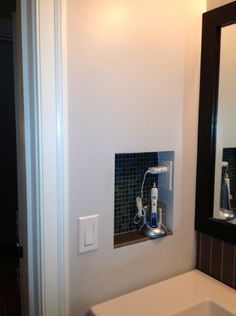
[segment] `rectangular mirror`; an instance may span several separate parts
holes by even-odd
[[[198,139],[197,181],[196,186],[196,202],[195,225],[196,230],[210,235],[231,243],[236,244],[236,221],[235,217],[236,205],[236,128],[235,120],[236,116],[236,1],[228,4],[203,14],[201,68],[200,91],[199,118]]]
[[[213,217],[218,219],[227,220],[236,225],[236,216],[235,202],[236,194],[235,182],[236,164],[235,156],[236,140],[236,126],[235,122],[236,114],[236,24],[221,27],[220,51],[219,72],[218,106],[217,114],[216,137],[215,177],[214,202],[214,212]]]

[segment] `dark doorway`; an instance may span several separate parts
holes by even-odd
[[[15,2],[6,0],[1,2],[0,7],[0,100],[0,193],[0,198],[1,202],[0,207],[0,316],[20,316],[20,310],[19,271],[19,257],[16,245],[18,239],[17,226],[18,203],[17,188],[17,167],[16,144],[15,112],[14,79],[13,40],[11,30],[9,27],[12,23],[11,19],[12,13],[15,9]]]

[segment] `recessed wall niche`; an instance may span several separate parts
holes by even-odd
[[[134,218],[137,212],[136,199],[141,193],[141,187],[145,172],[151,167],[156,166],[160,166],[160,163],[164,161],[170,161],[174,162],[174,151],[169,151],[167,152],[155,152],[133,153],[119,153],[115,154],[115,187],[114,210],[114,246],[118,247],[148,239],[137,232],[137,227],[134,223]],[[165,175],[148,174],[146,177],[143,188],[143,205],[147,205],[150,206],[150,201],[151,197],[150,193],[154,183],[155,183],[158,188],[159,194],[158,203],[158,207],[161,207],[163,211],[163,224],[167,226],[170,231],[172,228],[173,198],[173,189],[170,189],[163,188],[163,179],[160,178]],[[147,215],[147,221],[150,217],[150,208],[148,208]],[[172,169],[172,175],[171,184],[173,188],[173,168]]]

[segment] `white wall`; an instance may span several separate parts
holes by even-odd
[[[230,0],[207,0],[207,10],[210,10],[226,4],[234,1]]]
[[[70,279],[71,315],[83,315],[89,306],[110,298],[192,269],[195,263],[194,211],[198,100],[199,80],[201,14],[204,9],[205,0],[168,0],[164,1],[158,0],[68,0],[69,122],[69,158],[70,172],[69,176],[70,206]],[[114,153],[153,151],[171,150],[175,150],[174,213],[174,235],[164,239],[145,242],[113,250],[114,186]],[[91,214],[99,214],[99,250],[77,256],[76,231],[77,217]]]

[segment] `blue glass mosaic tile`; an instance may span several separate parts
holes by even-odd
[[[136,197],[140,195],[141,186],[144,174],[149,167],[156,166],[158,165],[158,159],[157,152],[151,152],[147,153],[120,153],[115,155],[115,187],[114,224],[115,234],[133,231],[137,229],[133,221],[133,219],[137,211],[136,204]],[[154,181],[158,186],[158,176],[154,175],[148,174],[145,182],[144,189],[143,204],[146,205],[150,203],[150,191]]]

